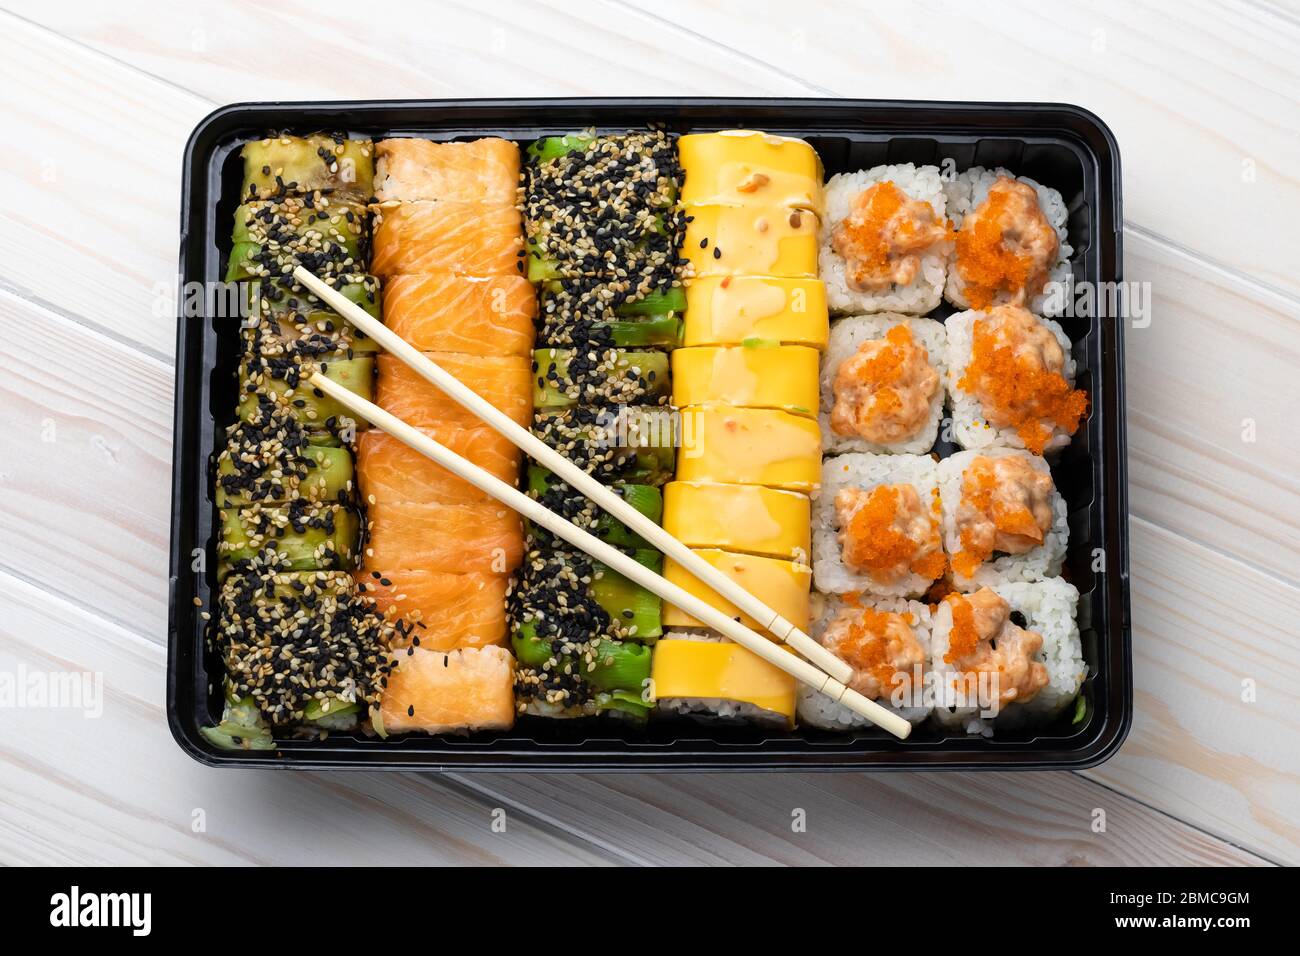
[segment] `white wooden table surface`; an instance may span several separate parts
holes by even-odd
[[[1300,356],[1300,10],[1290,2],[892,5],[889,20],[849,3],[688,2],[357,4],[215,0],[197,3],[0,1],[0,92],[6,135],[0,174],[0,674],[94,671],[105,675],[103,716],[17,706],[0,709],[0,863],[656,863],[1259,864],[1300,862],[1300,446],[1292,432]],[[288,774],[210,771],[185,757],[170,738],[163,716],[174,313],[167,293],[176,267],[181,148],[191,128],[216,105],[241,100],[654,93],[1053,100],[1086,105],[1113,127],[1124,157],[1126,278],[1153,284],[1153,323],[1127,335],[1136,718],[1129,742],[1107,765],[1085,773],[677,776]],[[491,827],[496,809],[505,810],[505,833]]]

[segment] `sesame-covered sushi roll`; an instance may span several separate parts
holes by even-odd
[[[833,322],[829,341],[821,366],[821,424],[824,446],[828,451],[921,454],[930,450],[937,439],[943,413],[947,342],[943,325],[931,319],[883,313],[872,316],[853,316]]]
[[[886,312],[923,314],[938,305],[944,288],[952,233],[946,214],[946,195],[938,167],[907,164],[876,166],[869,170],[832,176],[826,187],[827,210],[820,237],[820,267],[832,311],[858,313]]]
[[[960,309],[982,309],[1005,304],[1024,305],[1041,315],[1060,298],[1044,294],[1049,283],[1065,283],[1070,275],[1069,260],[1073,250],[1068,241],[1066,205],[1058,191],[1000,168],[973,167],[944,185],[947,201],[947,212],[957,230],[945,290],[946,299]]]
[[[356,497],[352,454],[337,438],[326,432],[308,430],[281,405],[260,406],[249,421],[236,423],[227,430],[227,443],[217,457],[215,502],[219,508],[237,507],[260,503],[282,503],[301,498],[316,503],[349,503]]]
[[[677,449],[678,425],[669,408],[647,406],[601,406],[576,405],[560,409],[540,410],[534,419],[532,430],[537,437],[603,484],[619,482],[659,486],[672,479]]]
[[[532,370],[533,406],[538,409],[564,408],[579,404],[591,406],[641,405],[666,405],[671,395],[669,355],[663,351],[589,347],[567,348],[548,347],[534,350]]]
[[[228,282],[253,278],[278,279],[289,275],[300,265],[331,284],[364,270],[369,251],[369,227],[366,207],[358,202],[317,194],[302,196],[292,195],[269,200],[246,202],[236,210],[231,252],[226,277]]]
[[[1056,489],[1047,463],[1040,457],[1021,450],[990,447],[980,451],[963,451],[939,462],[938,471],[945,545],[951,557],[954,584],[961,590],[1011,581],[1035,581],[1060,574],[1068,538],[1067,508],[1063,498]]]
[[[686,312],[683,327],[683,346],[735,345],[772,343],[809,346],[820,349],[825,347],[829,330],[825,285],[813,277],[711,276],[692,279],[686,290]]]
[[[374,170],[373,145],[370,140],[348,138],[339,133],[315,133],[305,136],[278,135],[251,142],[241,148],[245,174],[240,199],[273,199],[288,195],[309,195],[316,193],[363,203],[370,199]]]
[[[1056,321],[1039,317],[1018,306],[999,306],[986,311],[967,311],[950,316],[945,325],[948,342],[947,377],[952,407],[954,440],[965,449],[1004,446],[1027,449],[1036,454],[1049,454],[1069,444],[1088,408],[1087,392],[1073,387],[1076,369],[1069,339]]]
[[[622,522],[604,511],[545,468],[533,464],[527,469],[527,493],[550,511],[561,516],[596,537],[629,553],[651,550],[651,545]],[[612,491],[636,511],[658,525],[663,517],[663,491],[654,485],[625,482],[619,480],[610,487]],[[534,546],[561,550],[569,547],[544,528],[529,522],[528,527],[530,539]]]
[[[685,716],[704,723],[741,724],[751,723],[785,730],[794,726],[796,709],[796,681],[790,675],[742,647],[709,630],[671,631],[657,644],[651,673],[658,712],[665,716]]]
[[[828,458],[823,467],[822,490],[814,505],[813,564],[818,590],[830,593],[860,593],[884,597],[916,596],[924,593],[947,569],[941,534],[941,517],[936,464],[929,456],[849,454]]]
[[[245,304],[241,333],[246,352],[302,361],[320,361],[322,357],[351,358],[377,353],[379,347],[371,338],[313,295],[279,279],[263,279],[245,283]],[[359,281],[352,281],[354,275],[333,283],[337,291],[376,319],[380,318],[379,281],[366,275]]]
[[[346,407],[306,381],[315,371],[368,401],[373,397],[375,360],[372,356],[340,357],[327,356],[317,361],[305,361],[297,356],[246,354],[239,367],[240,399],[237,410],[240,419],[248,423],[265,414],[269,406],[280,406],[309,429],[335,431],[350,422],[357,431],[368,427],[367,421],[354,419]]]
[[[848,684],[852,689],[903,717],[915,726],[930,714],[930,703],[926,695],[924,674],[930,669],[931,610],[927,604],[900,598],[869,598],[853,594],[827,598],[813,629],[813,637],[854,669]],[[874,726],[870,721],[838,702],[805,685],[799,685],[798,713],[800,721],[827,730],[865,729]]]
[[[336,502],[314,502],[302,497],[283,503],[255,503],[244,505],[231,505],[220,510],[221,524],[217,543],[218,575],[223,578],[229,573],[263,569],[292,571],[307,570],[351,570],[358,565],[360,520],[355,509]]]
[[[1077,696],[1087,673],[1075,618],[1079,593],[1072,585],[1056,577],[1037,582],[1005,583],[966,594],[951,593],[940,602],[933,616],[931,647],[936,698],[935,717],[943,727],[972,734],[992,736],[996,730],[1042,725],[1063,712]]]

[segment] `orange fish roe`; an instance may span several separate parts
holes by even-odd
[[[843,362],[835,377],[832,388],[835,399],[830,418],[832,431],[840,435],[859,435],[869,440],[884,444],[909,438],[923,426],[930,414],[930,404],[940,387],[938,373],[930,366],[927,349],[916,343],[909,325],[899,324],[890,328],[884,337],[863,343],[856,354]]]
[[[980,319],[974,322],[971,360],[957,384],[959,388],[977,397],[982,404],[985,417],[1001,427],[1013,427],[1027,449],[1041,455],[1056,427],[1068,435],[1074,434],[1089,406],[1087,391],[1072,388],[1063,375],[1044,366],[1039,358],[1027,351],[1019,351],[1001,341],[989,321]]]
[[[956,266],[965,284],[964,293],[972,308],[983,309],[993,304],[999,293],[1009,293],[1015,301],[1025,301],[1042,291],[1049,277],[1049,271],[1059,249],[1059,239],[1039,208],[1036,195],[1030,186],[1000,177],[990,189],[984,203],[970,215],[956,235]],[[1008,243],[1008,234],[1023,232],[1038,239],[1037,255],[1016,248],[1021,243]]]
[[[911,615],[879,611],[870,607],[861,607],[842,614],[836,623],[847,625],[835,627],[834,651],[857,672],[854,682],[860,686],[866,683],[876,697],[894,688],[907,685],[911,681],[910,664],[923,664],[923,652],[912,631],[914,619]],[[862,676],[868,677],[871,682],[863,682]],[[872,681],[878,686],[870,687]]]
[[[832,238],[832,249],[845,259],[849,282],[855,287],[865,290],[888,288],[892,284],[906,285],[914,279],[918,266],[917,257],[939,242],[949,240],[952,235],[951,225],[946,219],[936,220],[933,207],[927,202],[910,198],[890,180],[873,184],[857,195],[852,212],[837,227]]]
[[[843,530],[843,561],[851,568],[866,572],[879,579],[892,580],[907,570],[931,580],[942,575],[946,561],[941,546],[937,521],[927,517],[928,530],[918,541],[899,527],[900,522],[906,527],[924,515],[910,486],[879,485],[867,493],[851,488],[857,494],[846,497],[842,491],[836,501],[837,509],[844,505],[855,507]]]
[[[974,610],[968,600],[960,594],[952,593],[945,596],[944,600],[950,605],[952,616],[952,624],[949,634],[948,650],[944,655],[944,661],[950,664],[974,654],[978,647],[980,638],[974,616]]]

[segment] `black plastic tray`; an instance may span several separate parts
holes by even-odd
[[[173,734],[184,750],[203,763],[222,766],[389,769],[667,770],[1028,769],[1079,768],[1099,764],[1118,749],[1130,726],[1132,711],[1122,321],[1065,318],[1082,384],[1092,396],[1091,415],[1052,470],[1069,507],[1070,542],[1065,573],[1080,591],[1079,623],[1089,675],[1084,685],[1088,717],[1076,726],[1067,714],[1055,724],[1030,732],[985,738],[947,737],[925,725],[909,740],[899,742],[878,731],[831,733],[802,728],[790,734],[749,728],[714,728],[672,720],[635,733],[608,723],[522,720],[509,733],[379,739],[337,734],[322,742],[285,740],[272,752],[226,752],[212,747],[197,731],[219,717],[220,666],[207,649],[199,605],[210,606],[216,572],[211,465],[224,426],[233,419],[238,342],[218,320],[182,316],[177,338],[167,713]],[[523,141],[589,126],[609,132],[658,122],[679,133],[745,126],[805,138],[817,148],[830,174],[891,162],[1005,166],[1060,190],[1067,203],[1075,280],[1120,282],[1122,227],[1118,146],[1108,128],[1093,114],[1071,105],[803,99],[605,98],[231,104],[201,121],[184,149],[179,270],[185,283],[220,280],[240,184],[239,146],[271,129],[307,132],[322,129],[367,136],[416,135],[442,140],[496,135]],[[204,572],[192,571],[197,555],[206,557]]]

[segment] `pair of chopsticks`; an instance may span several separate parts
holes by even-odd
[[[292,275],[361,331],[471,413],[476,415],[532,458],[675,561],[807,660],[794,655],[545,507],[533,499],[436,442],[394,415],[317,373],[308,378],[311,384],[356,414],[504,504],[792,676],[828,696],[901,739],[908,737],[912,726],[900,716],[844,685],[853,669],[744,588],[713,567],[611,490],[583,471],[309,271],[299,265]]]

